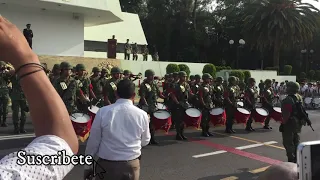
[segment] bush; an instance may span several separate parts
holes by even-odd
[[[316,70],[315,73],[315,79],[319,81],[320,79],[320,70]]]
[[[179,64],[178,66],[180,71],[185,71],[187,74],[189,78],[190,72],[190,71],[189,67],[185,64]]]
[[[222,70],[229,70],[232,68],[229,66],[225,67],[227,66],[216,66],[216,72],[218,72]]]
[[[284,68],[284,72],[283,70],[284,75],[291,75],[292,70],[292,66],[290,65],[285,65]]]
[[[166,68],[166,72],[167,74],[171,73],[178,72],[180,71],[179,66],[176,64],[168,64]]]
[[[251,76],[251,75],[250,71],[246,70],[244,72],[243,70],[244,77],[244,81],[247,82],[248,82],[248,80]]]
[[[245,77],[244,73],[242,72],[244,71],[238,70],[234,70],[232,71],[231,71],[229,75],[232,76],[238,77],[240,80],[240,81],[244,81]]]
[[[216,71],[216,67],[212,64],[206,64],[203,68],[203,69],[202,73],[205,74],[203,73],[208,73],[213,77],[215,77]]]
[[[231,67],[229,66],[226,67],[227,70],[231,70]]]
[[[310,80],[313,80],[315,73],[315,71],[314,70],[310,70],[309,72],[309,76]]]
[[[305,79],[306,77],[306,73],[305,72],[301,72],[299,77],[301,78],[299,79]]]

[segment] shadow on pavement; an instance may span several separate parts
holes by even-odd
[[[196,180],[217,180],[226,178],[231,177],[236,177],[237,179],[238,180],[254,180],[258,179],[259,175],[264,172],[253,174],[249,172],[248,173],[248,169],[237,169],[240,171],[244,171],[242,172],[236,173],[225,175],[217,175],[205,177],[203,177]],[[234,178],[229,178],[232,179],[236,179]]]

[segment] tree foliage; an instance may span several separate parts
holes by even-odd
[[[190,74],[190,70],[189,67],[185,64],[180,64],[178,65],[179,67],[180,72],[181,71],[185,71],[189,77]]]
[[[168,64],[166,68],[166,72],[167,74],[171,73],[178,72],[180,71],[179,66],[176,64]]]
[[[215,77],[216,73],[216,67],[212,64],[206,64],[203,68],[202,72],[203,74],[206,73],[210,74],[212,77]]]

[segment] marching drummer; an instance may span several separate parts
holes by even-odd
[[[165,98],[164,97],[160,91],[158,86],[154,79],[155,72],[153,70],[149,69],[145,71],[145,76],[146,78],[140,86],[139,93],[140,98],[139,105],[141,107],[145,106],[147,108],[141,108],[144,110],[149,114],[150,118],[150,131],[151,137],[150,144],[154,144],[155,145],[159,143],[155,140],[155,130],[152,124],[153,113],[157,110],[156,106],[158,97],[163,98]]]
[[[191,92],[196,95],[198,95],[199,90],[201,86],[201,78],[199,74],[196,74],[195,76],[195,80],[190,87],[191,88]],[[199,102],[198,98],[197,100],[198,96],[190,96],[189,102],[196,107],[198,107],[201,105],[197,102]]]
[[[222,84],[223,82],[223,78],[221,77],[217,77],[215,81],[214,90],[214,104],[218,107],[223,107],[223,98],[224,88]]]
[[[93,67],[92,72],[93,73],[90,78],[90,79],[92,86],[92,90],[96,97],[96,100],[92,102],[95,104],[100,108],[103,107],[103,102],[99,101],[100,100],[103,98],[103,93],[102,95],[103,89],[103,83],[101,81],[103,80],[100,77],[100,72],[101,72],[100,68],[96,67]],[[96,104],[97,103],[99,104]]]
[[[109,105],[115,103],[116,101],[116,95],[117,85],[120,80],[121,74],[121,69],[117,67],[113,67],[111,70],[111,72],[112,78],[108,80],[107,81],[103,89],[104,101],[105,105]]]
[[[189,83],[188,81],[190,88],[192,85],[195,81],[195,76],[194,75],[190,75],[189,78]]]
[[[264,85],[265,83],[265,88],[262,94],[262,107],[266,109],[270,112],[267,118],[266,117],[265,123],[263,128],[266,129],[272,129],[269,124],[270,120],[270,115],[273,110],[273,103],[272,103],[275,96],[272,86],[272,81],[270,79],[266,79]]]
[[[176,140],[187,140],[187,137],[184,136],[184,123],[183,121],[185,113],[185,110],[189,107],[188,102],[188,96],[193,95],[190,88],[189,84],[186,82],[187,74],[184,70],[179,72],[179,76],[180,78],[179,83],[175,84],[175,88],[174,89],[170,95],[174,103],[171,113],[172,113],[172,118],[175,119],[176,136]]]
[[[204,73],[202,77],[203,82],[200,88],[199,89],[199,98],[200,106],[202,110],[201,129],[202,127],[202,136],[205,137],[213,136],[213,134],[209,132],[209,128],[210,128],[209,124],[210,120],[209,115],[210,117],[210,111],[214,106],[212,99],[213,93],[213,88],[210,84],[212,77],[210,74],[206,73]]]
[[[248,81],[248,86],[245,91],[244,100],[244,106],[251,111],[255,109],[255,105],[257,101],[258,95],[258,91],[255,87],[255,84],[256,82],[254,78],[249,78]],[[251,115],[247,122],[245,130],[251,132],[251,131],[255,131],[252,127],[252,121],[253,123],[252,115],[251,113]]]
[[[235,131],[233,129],[234,113],[235,115],[237,105],[236,96],[236,89],[237,91],[236,82],[236,77],[232,76],[230,76],[228,80],[229,84],[225,90],[224,93],[224,102],[226,113],[227,118],[226,116],[227,121],[226,124],[226,128],[225,132],[228,133],[235,133]]]

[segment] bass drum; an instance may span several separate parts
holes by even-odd
[[[81,141],[85,141],[88,138],[91,127],[92,122],[92,118],[88,115],[83,113],[73,113],[70,117],[71,120],[75,131],[76,135],[78,135]]]
[[[185,121],[184,121],[186,126],[189,127],[194,127],[198,129],[200,128],[200,124],[202,115],[201,111],[195,108],[188,108],[185,112]]]
[[[172,124],[171,118],[171,114],[168,111],[164,110],[159,110],[155,112],[154,111],[153,116],[152,123],[156,131],[157,130],[163,130],[167,133],[169,131]]]
[[[237,123],[242,124],[246,124],[248,120],[250,117],[251,113],[248,109],[242,108],[237,108],[237,111],[235,113],[235,119]]]
[[[224,109],[222,108],[215,108],[210,111],[210,121],[213,125],[214,126],[225,125],[226,123],[226,113]]]

